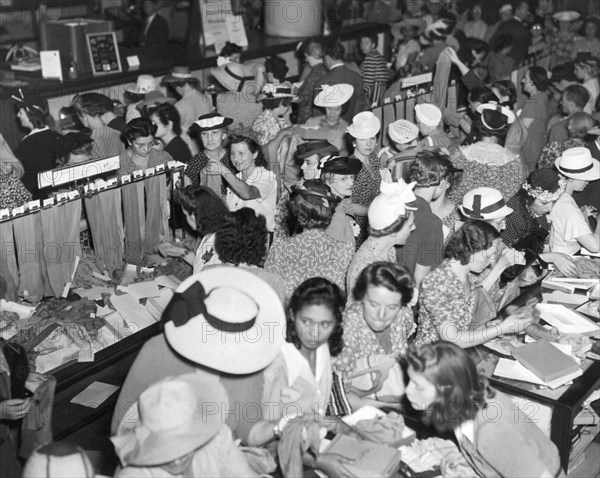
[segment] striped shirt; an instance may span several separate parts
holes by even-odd
[[[371,104],[380,100],[387,86],[387,82],[389,78],[389,71],[386,60],[377,50],[374,50],[366,56],[361,66],[361,73],[364,85],[367,95],[368,103]]]

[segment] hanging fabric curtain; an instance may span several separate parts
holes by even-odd
[[[169,215],[168,196],[167,192],[166,175],[162,174],[157,176],[153,176],[143,181],[146,192],[146,227],[145,236],[143,242],[143,250],[145,253],[152,254],[156,252],[158,244],[169,237],[168,221]]]
[[[40,212],[44,250],[44,254],[49,279],[55,297],[61,297],[65,284],[71,280],[74,270],[76,256],[81,257],[82,253],[80,242],[80,226],[82,203],[81,198],[61,205],[45,209]]]
[[[14,236],[18,254],[19,280],[19,295],[23,297],[30,302],[38,302],[45,296],[53,295],[47,272],[43,245],[42,228],[40,216],[42,214],[36,213],[19,217],[13,220],[13,224]]]
[[[113,271],[122,264],[124,255],[124,231],[121,200],[121,188],[107,190],[85,199],[85,207],[91,231],[96,265],[102,271],[107,271],[112,275]]]
[[[127,263],[136,264],[140,263],[144,254],[142,245],[145,235],[146,225],[144,201],[144,186],[143,182],[137,182],[125,185],[121,188],[122,194],[125,237],[125,259]]]
[[[15,246],[13,231],[13,221],[7,221],[0,224],[0,276],[5,283],[6,289],[4,296],[7,300],[16,301],[18,296],[19,272],[17,264],[17,252]]]

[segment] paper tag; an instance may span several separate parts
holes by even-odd
[[[131,175],[127,174],[128,175],[122,175],[121,178],[121,183],[126,184],[131,182]]]
[[[133,178],[136,179],[142,178],[144,174],[142,170],[138,170],[133,172]]]
[[[24,214],[25,210],[24,206],[19,206],[21,207],[13,208],[12,211],[12,216],[21,215],[19,214]]]
[[[39,200],[36,200],[28,202],[28,209],[31,211],[40,208],[40,202]]]
[[[49,207],[54,205],[55,201],[54,197],[43,200],[43,207]]]
[[[9,217],[10,216],[10,212],[9,209],[1,209],[0,212],[0,219],[4,219]]]
[[[68,194],[66,193],[59,193],[58,195],[57,193],[56,200],[57,202],[64,201],[66,201],[68,198]]]
[[[67,193],[68,198],[72,200],[78,197],[79,197],[79,192],[76,190],[74,190]]]
[[[129,69],[136,69],[140,67],[140,61],[138,56],[137,55],[127,56],[127,62]]]
[[[91,344],[85,344],[79,351],[77,358],[78,363],[79,362],[93,362],[94,360],[94,352],[93,348]]]
[[[152,176],[154,175],[156,171],[155,167],[152,167],[145,170],[146,177],[147,176]]]
[[[165,170],[165,166],[164,164],[160,164],[156,166],[155,169],[157,173],[160,172],[164,171]]]
[[[110,178],[112,179],[108,179],[107,182],[108,187],[112,187],[117,185],[117,178]]]

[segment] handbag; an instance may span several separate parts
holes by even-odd
[[[401,457],[400,453],[397,449],[356,438],[348,435],[338,434],[321,454],[317,456],[316,467],[330,476],[357,477],[378,477],[385,478],[393,476],[399,468]]]
[[[350,376],[350,391],[362,398],[369,398],[383,402],[390,403],[398,403],[405,390],[403,373],[395,356],[393,355],[378,354],[359,358],[356,363],[356,372]]]

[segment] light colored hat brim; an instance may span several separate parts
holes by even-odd
[[[560,165],[560,161],[563,157],[559,157],[555,160],[554,164],[559,173],[568,178],[577,179],[575,180],[591,181],[600,180],[600,162],[592,158],[592,167],[588,170],[584,172],[580,173],[574,173],[566,172],[562,169]]]
[[[253,298],[258,305],[258,315],[253,326],[247,331],[240,333],[221,332],[210,325],[200,314],[177,328],[172,321],[166,322],[164,328],[167,341],[179,354],[191,361],[222,372],[234,374],[249,374],[263,369],[274,360],[285,337],[285,313],[278,294],[264,281],[249,271],[227,266],[209,268],[182,281],[175,293],[181,293],[197,281],[201,283],[207,294],[216,287],[234,287]]]
[[[317,94],[314,100],[314,105],[320,107],[338,107],[343,105],[350,100],[354,92],[354,87],[349,84],[342,83],[342,84],[329,85],[334,90],[325,89]]]
[[[564,22],[569,22],[577,20],[580,18],[580,14],[578,12],[574,11],[560,11],[562,12],[558,12],[553,15],[553,19]]]
[[[202,402],[213,404],[219,409],[227,409],[229,401],[225,389],[217,379],[209,380],[204,374],[188,373],[176,378],[186,382],[193,388],[198,399],[198,406],[195,421],[188,424],[187,428],[183,429],[179,428],[170,432],[153,433],[140,423],[139,408],[137,402],[127,409],[127,419],[122,420],[115,436],[111,438],[118,456],[124,465],[145,466],[154,466],[168,463],[197,449],[209,442],[219,431],[220,427],[225,426],[221,420],[221,413],[217,410],[212,413],[203,414]]]
[[[515,121],[516,117],[515,115],[508,107],[491,103],[492,104],[488,103],[484,104],[480,104],[476,109],[479,114],[482,114],[484,110],[491,110],[499,112],[507,117],[507,124],[511,124]]]
[[[421,19],[407,19],[394,24],[391,27],[391,34],[396,38],[403,38],[401,31],[404,27],[413,27],[417,28],[417,36],[424,32],[426,27],[426,23]]]
[[[469,215],[464,209],[462,205],[459,205],[458,207],[462,214],[466,217],[471,219],[480,220],[489,220],[507,217],[515,211],[513,209],[505,205],[501,208],[494,212],[487,214],[482,212],[482,218],[475,218]]]
[[[138,104],[137,104],[136,108],[139,109],[153,105],[158,104],[173,104],[177,101],[173,98],[167,97],[158,97],[160,98],[156,98],[148,100],[144,100]]]

